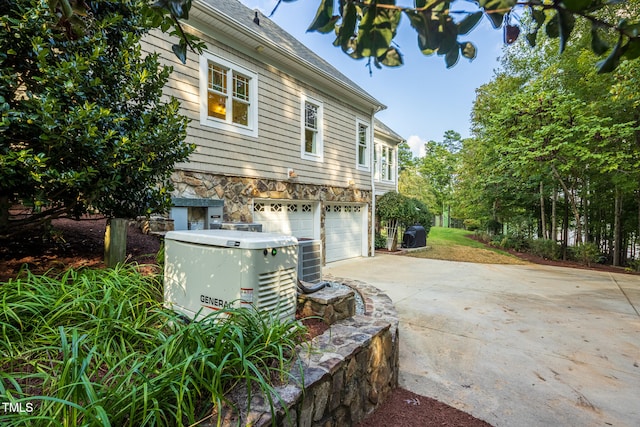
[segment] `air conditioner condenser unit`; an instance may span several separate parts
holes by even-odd
[[[275,313],[282,319],[294,319],[296,303],[297,263],[298,243],[295,237],[271,233],[258,233],[247,231],[224,230],[169,231],[165,237],[164,305],[193,319],[199,312],[198,320],[210,313],[231,306],[237,307],[253,305],[257,310]]]

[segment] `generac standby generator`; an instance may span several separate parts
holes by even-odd
[[[197,320],[224,307],[253,306],[260,311],[276,312],[281,319],[293,319],[295,315],[297,292],[297,241],[295,237],[278,234],[228,230],[169,231],[165,237],[164,306],[182,313],[192,320],[200,312]]]

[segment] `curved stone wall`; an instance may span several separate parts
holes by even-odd
[[[399,338],[397,313],[389,297],[374,287],[362,282],[324,276],[324,279],[345,284],[359,292],[365,303],[365,313],[335,323],[324,333],[298,349],[298,361],[292,370],[292,376],[297,380],[275,389],[282,400],[278,405],[279,409],[274,421],[264,396],[256,396],[252,399],[251,412],[241,411],[242,425],[260,426],[333,427],[342,427],[354,425],[376,409],[398,385]],[[238,425],[237,416],[225,415],[223,425]]]

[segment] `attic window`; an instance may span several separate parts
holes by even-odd
[[[207,126],[255,137],[258,137],[257,112],[257,74],[206,52],[200,59],[201,124]]]

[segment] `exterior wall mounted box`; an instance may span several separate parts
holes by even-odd
[[[282,319],[293,319],[295,315],[297,294],[297,265],[298,243],[296,237],[272,233],[259,233],[248,231],[224,230],[185,230],[168,232],[165,237],[164,298],[164,306],[180,312],[189,318],[198,320],[212,312],[228,306],[253,306],[260,311],[273,312]]]

